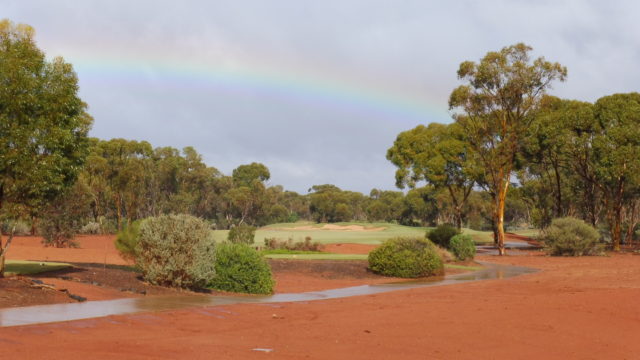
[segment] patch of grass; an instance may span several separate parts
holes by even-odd
[[[73,265],[65,263],[49,262],[27,261],[11,260],[7,260],[5,264],[5,274],[10,275],[29,275],[64,269],[73,267],[71,266]]]
[[[476,245],[483,244],[493,243],[493,232],[491,231],[482,231],[474,230],[466,228],[463,228],[462,231],[463,234],[470,235]]]
[[[358,225],[367,228],[378,228],[382,227],[386,229],[379,231],[349,231],[325,230],[321,228],[328,224],[302,221],[301,222],[272,224],[257,230],[254,244],[258,245],[262,245],[265,238],[270,238],[287,239],[291,238],[295,241],[303,241],[308,236],[312,238],[314,242],[318,242],[322,244],[337,243],[380,244],[388,239],[396,237],[424,237],[427,231],[434,228],[428,227],[414,227],[382,222],[377,223],[357,222],[343,222],[330,224],[341,226]],[[464,228],[461,233],[471,235],[475,244],[485,244],[493,242],[493,233],[490,231],[480,231]],[[214,239],[219,243],[227,240],[228,230],[214,230]],[[303,226],[315,228],[311,230],[299,230],[294,228]]]
[[[407,236],[414,236],[424,237],[428,228],[422,227],[411,227],[388,223],[347,222],[331,224],[340,226],[359,225],[368,228],[376,228],[383,227],[386,229],[379,231],[332,231],[321,229],[325,224],[321,224],[306,222],[291,223],[273,224],[257,230],[255,238],[255,244],[262,244],[265,238],[292,239],[294,242],[303,241],[307,236],[312,238],[314,242],[318,242],[322,244],[337,243],[380,244],[389,238]],[[226,241],[228,230],[215,230],[214,237],[217,242]],[[299,230],[294,228],[302,226],[310,226],[315,229],[310,230]]]

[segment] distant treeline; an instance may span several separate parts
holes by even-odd
[[[190,214],[209,220],[216,229],[226,229],[242,223],[258,226],[275,223],[303,220],[323,222],[375,221],[395,222],[408,225],[423,226],[446,222],[454,222],[455,212],[445,189],[438,189],[430,185],[405,192],[373,189],[369,194],[344,190],[329,184],[311,186],[307,195],[285,190],[279,185],[267,186],[271,174],[264,164],[254,163],[239,166],[229,175],[223,174],[215,168],[207,166],[194,148],[188,146],[181,151],[170,147],[153,147],[148,142],[121,139],[101,140],[93,138],[89,148],[89,154],[75,184],[45,211],[33,216],[34,225],[39,217],[56,212],[67,212],[81,224],[96,224],[101,232],[114,232],[132,221],[161,214],[178,213]],[[488,228],[490,220],[488,198],[481,192],[474,191],[465,209],[465,225],[477,228]],[[524,221],[519,214],[514,214],[514,222]]]

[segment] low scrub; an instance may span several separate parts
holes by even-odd
[[[294,242],[293,238],[289,238],[287,241],[276,238],[264,238],[264,246],[266,250],[285,250],[296,251],[315,252],[319,252],[321,249],[321,244],[317,242],[313,242],[311,237],[307,236],[304,241]]]
[[[274,282],[272,275],[270,266],[261,254],[246,244],[232,243],[222,243],[217,246],[215,267],[216,275],[212,282],[208,285],[213,288],[224,291],[243,293],[260,294],[269,294],[273,292]]]
[[[250,245],[254,243],[256,227],[245,224],[241,224],[235,226],[231,228],[228,234],[228,241],[232,243],[239,243],[246,244]]]
[[[136,250],[138,243],[141,220],[137,220],[128,225],[125,224],[124,228],[118,232],[116,239],[114,243],[117,250],[118,250],[122,257],[128,260],[135,260],[136,256]]]
[[[368,257],[369,267],[372,271],[386,276],[390,276],[406,278],[412,278],[423,277],[442,274],[444,269],[442,260],[439,255],[434,244],[428,240],[421,238],[404,238],[400,237],[387,240],[378,248],[370,252]]]
[[[99,223],[95,222],[89,222],[80,228],[79,233],[82,234],[100,234],[101,232],[101,228]]]
[[[209,226],[204,220],[188,215],[167,215],[165,216],[153,217],[145,219],[140,226],[139,231],[138,243],[135,249],[136,259],[136,264],[142,272],[144,279],[153,284],[160,285],[195,289],[204,287],[211,282],[215,275],[215,243]]]
[[[572,256],[595,255],[601,254],[603,250],[602,246],[599,242],[600,235],[597,229],[594,228],[583,221],[572,217],[554,219],[551,224],[544,232],[542,239],[545,243],[546,249],[550,255],[559,256]]]
[[[438,226],[432,230],[427,233],[427,238],[435,244],[447,249],[451,248],[450,247],[450,242],[451,238],[459,234],[458,229],[453,226],[449,224],[444,224]]]
[[[475,245],[471,236],[464,234],[458,234],[451,238],[450,243],[450,249],[453,253],[457,260],[461,261],[472,260],[475,256],[476,250]]]
[[[10,234],[13,232],[14,235],[21,236],[30,235],[31,231],[31,227],[29,223],[21,220],[17,220],[13,221],[7,221],[2,224],[2,230],[1,228],[2,233],[6,234]]]

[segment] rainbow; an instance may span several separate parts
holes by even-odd
[[[157,77],[170,82],[171,86],[187,88],[202,88],[208,91],[234,93],[253,92],[262,96],[282,101],[293,101],[318,106],[339,108],[344,111],[379,116],[397,121],[404,121],[413,123],[450,122],[450,117],[445,104],[400,91],[395,92],[380,90],[380,86],[364,86],[329,77],[323,77],[305,72],[267,70],[256,65],[228,68],[193,62],[178,61],[159,56],[135,59],[108,57],[103,54],[99,57],[91,56],[74,56],[66,57],[67,61],[72,63],[80,78],[81,86],[84,77],[106,81],[126,82],[132,87],[149,83],[140,79],[148,80]]]

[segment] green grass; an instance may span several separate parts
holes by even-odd
[[[425,227],[412,227],[389,223],[344,222],[332,224],[341,226],[358,225],[368,228],[385,228],[380,231],[347,231],[323,230],[324,223],[302,222],[286,223],[272,224],[256,230],[255,244],[262,246],[265,238],[277,238],[285,241],[290,238],[295,242],[302,242],[307,236],[311,237],[313,242],[318,242],[323,244],[338,243],[352,243],[377,245],[390,238],[397,237],[424,237],[427,231],[433,228]],[[462,233],[470,235],[476,244],[485,244],[493,242],[493,233],[489,231],[480,231],[464,228]],[[215,230],[214,237],[217,242],[221,242],[227,240],[228,230]],[[538,232],[537,230],[522,230],[514,233],[527,236]],[[294,228],[303,226],[314,228],[310,230],[299,230]]]
[[[525,236],[529,237],[534,238],[538,237],[540,233],[540,229],[525,229],[521,230],[509,231],[510,232],[518,235]]]
[[[326,230],[320,229],[326,224],[318,224],[306,222],[299,222],[297,223],[273,224],[263,228],[256,230],[256,244],[262,245],[265,238],[276,238],[284,240],[292,238],[294,242],[299,242],[304,241],[305,237],[310,236],[313,242],[317,242],[325,244],[334,243],[380,244],[385,240],[393,237],[404,236],[424,236],[427,228],[421,227],[411,227],[387,223],[337,223],[331,225],[339,225],[343,226],[352,225],[360,225],[367,228],[376,227],[384,227],[385,229],[381,231],[342,231]],[[227,239],[228,230],[216,230],[213,237],[219,242]],[[293,228],[302,226],[313,226],[314,230],[298,230]]]
[[[493,243],[493,232],[491,231],[482,231],[474,230],[466,228],[463,228],[463,234],[466,234],[471,236],[475,244],[482,244]]]
[[[7,260],[5,264],[5,273],[8,275],[29,275],[58,270],[64,269],[72,267],[72,265],[67,263],[45,262],[29,261]]]

